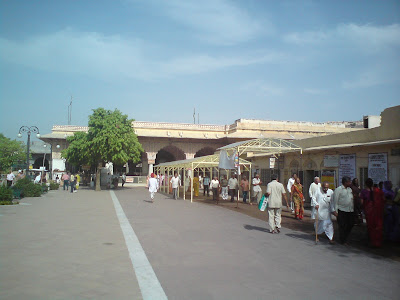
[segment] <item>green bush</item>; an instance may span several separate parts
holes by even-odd
[[[3,202],[11,202],[12,205],[13,196],[13,193],[11,189],[5,185],[1,185],[3,186],[0,186],[0,201]],[[2,205],[4,205],[3,203]]]
[[[60,185],[58,183],[50,182],[50,190],[58,190]]]
[[[21,197],[37,197],[41,196],[42,192],[42,190],[41,185],[32,183],[29,178],[24,178],[19,180],[18,180],[14,187],[18,189],[21,189]]]
[[[42,189],[41,185],[32,183],[28,183],[30,184],[24,186],[23,193],[24,197],[40,197],[42,193]]]

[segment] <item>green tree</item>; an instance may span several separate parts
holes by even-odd
[[[68,148],[63,150],[61,156],[68,159],[68,162],[78,167],[84,164],[90,164],[90,155],[89,157],[87,134],[86,132],[75,132],[74,135],[67,138]]]
[[[122,165],[131,160],[135,163],[139,161],[141,156],[143,149],[138,139],[131,126],[133,119],[128,119],[128,116],[123,114],[117,109],[113,111],[102,108],[93,110],[93,114],[89,116],[89,120],[88,124],[89,128],[88,133],[75,133],[73,138],[69,138],[70,145],[62,154],[68,161],[77,164],[88,164],[97,166],[96,186],[96,190],[100,190],[100,171],[106,162],[111,162],[116,165]]]
[[[20,164],[20,165],[26,163],[26,147],[22,142],[10,139],[6,137],[0,133],[0,170],[8,172],[13,165]]]

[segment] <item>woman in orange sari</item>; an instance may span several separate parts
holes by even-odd
[[[303,220],[304,210],[304,203],[303,188],[301,184],[300,183],[300,178],[296,177],[295,182],[292,186],[291,191],[291,199],[295,204],[295,219]]]

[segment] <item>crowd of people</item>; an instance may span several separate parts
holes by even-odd
[[[315,177],[313,182],[309,188],[309,194],[311,202],[311,218],[315,220],[314,226],[317,234],[325,233],[328,238],[330,243],[334,245],[334,230],[332,220],[332,215],[336,217],[338,226],[338,239],[341,244],[347,245],[353,226],[362,224],[365,216],[368,238],[368,245],[371,247],[381,247],[384,239],[393,242],[400,242],[400,191],[398,187],[394,192],[391,181],[376,183],[370,178],[366,180],[364,189],[361,189],[357,178],[351,179],[350,177],[344,176],[340,185],[333,191],[327,182],[321,184],[319,178]],[[292,206],[292,210],[297,220],[302,220],[304,216],[304,205],[305,199],[303,195],[303,187],[297,174],[293,174],[287,183],[287,188]]]
[[[326,181],[321,184],[319,177],[315,177],[308,189],[308,193],[311,206],[311,219],[315,220],[314,225],[317,238],[319,234],[325,233],[330,243],[334,245],[334,228],[332,220],[332,216],[336,217],[338,228],[338,240],[340,244],[347,245],[353,226],[362,224],[365,218],[368,235],[368,244],[372,247],[381,247],[384,239],[394,242],[400,242],[400,191],[398,187],[395,191],[390,181],[375,183],[369,177],[365,183],[365,188],[361,189],[357,178],[352,179],[346,175],[334,192]],[[304,219],[304,205],[305,201],[304,188],[295,172],[288,181],[286,186],[280,183],[277,175],[273,174],[264,194],[268,202],[267,208],[269,229],[270,233],[275,234],[280,233],[282,204],[284,199],[287,209],[294,214],[294,218],[300,221]],[[262,183],[259,174],[255,174],[252,180],[248,180],[246,176],[242,176],[240,182],[234,173],[228,180],[227,175],[222,175],[220,179],[216,176],[210,179],[206,173],[199,181],[199,185],[203,190],[203,196],[209,197],[211,190],[213,199],[218,204],[220,199],[234,203],[239,187],[242,193],[242,201],[251,205],[260,203],[263,193],[261,187]],[[147,185],[153,202],[155,193],[163,183],[164,177],[159,177],[152,173]],[[178,199],[178,190],[181,185],[181,178],[176,172],[173,177],[167,178],[173,199]],[[252,197],[247,197],[251,188]]]

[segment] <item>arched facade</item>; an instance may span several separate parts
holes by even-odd
[[[207,146],[208,147],[205,147],[197,151],[194,156],[196,159],[196,157],[200,157],[214,154],[215,153],[215,149],[211,147]]]

